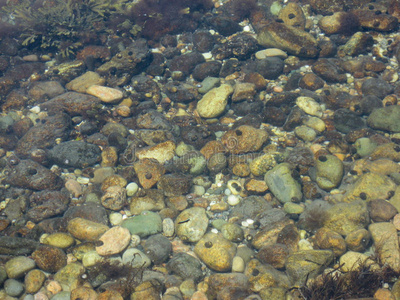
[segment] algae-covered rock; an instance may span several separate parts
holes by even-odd
[[[396,105],[391,105],[373,110],[367,120],[367,124],[374,129],[385,130],[393,132],[400,132],[400,106]]]

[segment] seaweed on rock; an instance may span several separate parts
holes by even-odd
[[[7,14],[15,19],[17,29],[19,28],[23,46],[48,50],[56,49],[63,57],[71,56],[74,52],[84,44],[89,42],[94,43],[99,42],[99,34],[105,34],[105,19],[115,1],[111,0],[54,0],[50,1],[42,0],[33,3],[29,0],[24,0],[17,4],[11,4],[3,8]],[[115,0],[119,2],[127,0]]]

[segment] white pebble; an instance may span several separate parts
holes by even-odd
[[[225,189],[224,193],[227,197],[228,196],[232,194],[230,190],[229,189]]]
[[[229,205],[234,206],[240,203],[240,198],[236,195],[232,195],[234,194],[230,195],[229,194],[227,201]]]
[[[218,230],[215,228],[214,228],[210,230],[212,231],[210,232],[214,233],[218,233]]]
[[[37,114],[41,111],[39,106],[35,106],[31,108],[30,111],[31,112]]]
[[[205,52],[207,53],[202,53],[202,54],[205,60],[206,59],[207,60],[212,58],[212,53],[210,52]]]
[[[247,219],[246,222],[250,225],[254,224],[254,220],[252,219]]]
[[[78,177],[77,180],[78,183],[81,184],[88,184],[90,181],[90,179],[86,177]]]
[[[249,225],[246,221],[242,221],[241,224],[243,227],[248,227]]]
[[[127,196],[132,197],[137,192],[139,187],[137,183],[133,182],[132,182],[130,183],[126,186],[126,188]]]
[[[139,245],[141,241],[140,237],[137,235],[131,235],[131,238],[130,247],[135,247]]]
[[[232,267],[232,272],[236,272],[240,273],[244,272],[245,268],[245,263],[242,257],[238,256],[236,256],[233,258]]]
[[[123,218],[122,214],[114,212],[112,213],[111,213],[109,217],[110,223],[114,226],[120,225],[122,223],[123,219]]]

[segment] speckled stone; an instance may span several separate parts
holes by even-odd
[[[106,225],[81,218],[74,218],[68,222],[68,226],[67,227],[70,234],[76,238],[80,240],[89,241],[94,241],[98,240],[101,235],[109,229]]]
[[[208,233],[199,240],[196,245],[194,249],[195,252],[198,256],[207,266],[213,270],[220,272],[225,272],[230,271],[232,267],[233,257],[235,256],[236,250],[235,245],[226,239],[219,233]]]
[[[165,173],[165,169],[157,160],[145,158],[135,163],[134,164],[134,169],[138,177],[139,181],[141,185],[144,189],[149,189],[153,187],[158,181],[163,174]]]
[[[168,141],[164,142],[148,148],[141,149],[135,152],[136,157],[139,159],[143,159],[147,158],[152,159],[156,159],[160,164],[164,164],[166,161],[170,160],[174,157],[176,145],[173,141]]]
[[[360,253],[352,251],[349,251],[340,257],[339,262],[341,267],[340,268],[343,272],[347,272],[352,271],[359,269],[363,265],[372,265],[371,269],[378,269],[379,267],[369,256],[363,253]]]
[[[103,242],[103,245],[95,248],[98,254],[105,256],[117,254],[123,251],[129,244],[131,240],[131,235],[128,229],[120,227],[119,225],[108,230],[101,236],[99,240]]]
[[[53,278],[61,284],[65,284],[63,285],[69,286],[76,280],[81,277],[81,275],[85,272],[85,268],[80,263],[74,262],[76,263],[72,263],[68,264],[57,272],[54,276],[55,277]]]
[[[54,273],[64,267],[67,263],[67,257],[63,250],[55,247],[45,245],[41,245],[36,251],[32,253],[32,257],[35,261],[38,267],[42,270],[48,272]]]
[[[35,269],[28,272],[24,279],[25,288],[27,293],[36,293],[42,286],[46,278],[45,274],[41,271],[37,269]]]
[[[130,264],[133,268],[140,267],[147,267],[151,265],[151,259],[144,253],[138,249],[136,248],[130,248],[125,251],[124,252],[122,256],[122,262],[125,264]]]
[[[208,218],[205,209],[200,207],[193,207],[183,211],[183,212],[179,214],[175,221],[175,226],[176,230],[175,230],[180,239],[187,242],[197,242],[202,238],[206,231],[208,227]]]
[[[255,128],[251,126],[247,125],[242,125],[233,130],[229,130],[221,137],[221,141],[227,150],[229,152],[233,154],[242,154],[250,152],[258,151],[267,140],[268,138],[268,133],[264,130]]]
[[[327,210],[327,213],[324,219],[324,226],[344,236],[356,230],[364,228],[368,225],[370,221],[366,203],[360,200],[349,203],[339,203],[333,206]]]
[[[214,88],[207,92],[197,104],[197,111],[201,117],[206,118],[214,118],[220,115],[224,111],[228,101],[228,97],[233,93],[233,89],[229,84],[224,84],[219,87]]]
[[[329,229],[325,228],[320,228],[316,233],[314,237],[314,241],[318,249],[332,250],[332,251],[336,257],[338,257],[345,253],[346,249],[346,245],[345,241],[341,235]]]
[[[9,278],[19,278],[26,274],[29,271],[33,269],[36,265],[34,260],[30,258],[23,256],[18,256],[13,258],[6,262],[5,267],[5,269]]]
[[[115,185],[117,186],[111,186],[107,188],[104,194],[101,198],[101,202],[104,207],[114,211],[118,211],[122,209],[127,203],[126,190],[124,187],[119,186]]]
[[[70,235],[66,233],[61,232],[57,232],[49,235],[45,237],[42,241],[42,243],[48,245],[64,249],[68,248],[74,244],[75,242],[74,238]]]
[[[76,288],[71,291],[71,300],[78,300],[82,299],[91,300],[97,300],[98,298],[98,294],[92,289],[88,287],[81,286],[81,287]]]

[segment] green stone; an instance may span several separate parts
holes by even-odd
[[[127,219],[122,222],[121,226],[128,229],[132,235],[137,235],[141,237],[141,238],[146,237],[150,235],[158,233],[162,231],[162,220],[160,216],[156,213],[148,211],[143,211],[140,215],[132,217]]]

